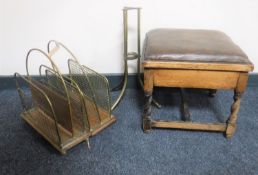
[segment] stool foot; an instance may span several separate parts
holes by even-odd
[[[234,124],[228,123],[226,133],[226,137],[227,139],[231,139],[231,138],[235,132],[236,128],[236,124]]]
[[[61,149],[63,150],[60,151],[62,155],[66,155],[67,154],[66,150]]]
[[[143,118],[143,132],[146,133],[150,133],[151,129],[151,119],[149,118]]]
[[[210,89],[209,92],[209,97],[215,97],[217,90],[213,89]]]

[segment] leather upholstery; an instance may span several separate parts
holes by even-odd
[[[143,58],[147,61],[180,61],[203,62],[212,62],[233,63],[248,64],[252,64],[249,60],[245,53],[226,35],[223,32],[211,30],[197,30],[175,29],[156,29],[149,31],[146,35],[145,41],[143,49]]]

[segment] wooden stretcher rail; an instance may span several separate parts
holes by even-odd
[[[189,122],[171,121],[154,120],[150,122],[152,127],[165,128],[183,129],[194,130],[199,130],[212,131],[225,132],[226,130],[226,124],[218,123],[205,123]]]

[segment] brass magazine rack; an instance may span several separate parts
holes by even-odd
[[[28,53],[26,59],[26,66],[27,76],[23,76],[18,73],[14,74],[16,80],[16,84],[23,110],[21,114],[22,118],[29,124],[39,133],[52,145],[61,153],[65,154],[67,150],[84,141],[87,141],[89,148],[89,137],[96,135],[98,133],[116,121],[115,117],[111,113],[111,101],[108,81],[105,77],[86,67],[79,64],[78,60],[74,56],[63,44],[55,41],[50,41],[48,44],[48,54],[39,49],[31,49]],[[29,62],[32,52],[37,52],[43,55],[50,63],[52,67],[44,65],[39,65],[39,79],[29,75]],[[69,75],[62,75],[54,61],[54,55],[62,48],[68,52],[71,56],[68,62],[69,70]],[[55,44],[54,48],[50,49],[52,43]]]
[[[15,72],[16,84],[23,109],[21,116],[28,123],[36,130],[58,150],[63,154],[69,149],[83,141],[87,141],[89,148],[89,138],[95,135],[116,121],[115,117],[112,115],[112,111],[116,108],[124,96],[128,80],[128,61],[133,60],[137,60],[137,73],[139,83],[143,89],[143,82],[140,73],[140,60],[141,56],[140,51],[140,8],[135,8],[125,7],[123,10],[124,48],[124,74],[123,79],[119,85],[110,91],[121,90],[117,98],[112,103],[111,101],[109,84],[107,78],[91,69],[85,66],[80,64],[78,60],[72,52],[65,46],[62,43],[52,40],[47,44],[47,53],[39,49],[31,49],[28,53],[26,59],[26,64],[27,76],[23,76]],[[128,52],[128,11],[137,11],[137,52]],[[32,52],[37,52],[41,54],[50,62],[51,66],[39,65],[39,72],[40,78],[38,79],[29,75],[29,60]],[[65,51],[69,54],[68,64],[69,74],[64,76],[54,61],[56,53],[61,49]],[[158,107],[161,106],[153,99],[153,103]]]

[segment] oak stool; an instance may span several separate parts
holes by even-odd
[[[175,29],[155,29],[148,32],[146,35],[143,52],[144,84],[145,99],[146,98],[142,120],[144,132],[149,132],[153,128],[170,128],[196,130],[211,131],[225,132],[227,138],[231,138],[236,129],[237,116],[240,106],[241,97],[245,90],[248,79],[248,72],[253,71],[253,65],[243,51],[226,35],[223,32],[210,30],[197,30]],[[162,87],[195,88],[210,89],[211,96],[216,89],[229,89],[234,90],[234,101],[231,107],[231,113],[226,123],[200,123],[192,122],[188,120],[184,121],[175,121],[153,120],[151,117],[151,107],[153,86]]]

